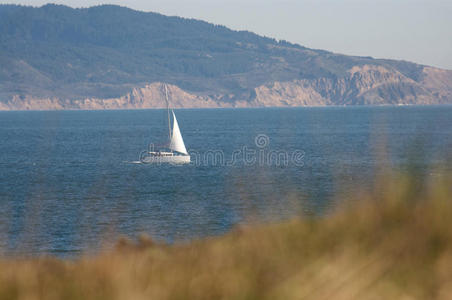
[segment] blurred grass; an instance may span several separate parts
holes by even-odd
[[[452,177],[438,172],[431,176],[411,176],[386,172],[377,179],[372,192],[363,192],[357,187],[355,197],[341,200],[337,210],[326,216],[314,218],[300,218],[277,224],[241,226],[224,236],[174,245],[155,244],[150,238],[142,237],[137,241],[120,240],[114,249],[92,257],[81,257],[74,261],[51,258],[0,258],[0,299],[452,299]]]

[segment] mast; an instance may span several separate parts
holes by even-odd
[[[165,84],[164,83],[165,91],[165,96],[167,107],[168,123],[169,136],[169,140],[171,141],[172,135],[171,129],[170,116],[169,106],[168,93],[167,85]]]

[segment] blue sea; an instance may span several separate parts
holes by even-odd
[[[192,157],[192,163],[185,165],[156,165],[140,163],[140,153],[149,149],[151,142],[156,146],[166,142],[168,134],[166,110],[99,111],[0,112],[0,252],[5,254],[75,256],[96,251],[121,236],[134,238],[143,233],[159,241],[170,243],[224,234],[239,223],[277,221],[300,215],[310,217],[329,213],[337,204],[337,195],[343,196],[371,187],[377,170],[385,165],[402,170],[414,165],[425,174],[434,173],[437,167],[447,168],[445,162],[452,149],[452,106],[404,107],[337,107],[315,108],[217,109],[187,109],[175,111],[186,146]]]

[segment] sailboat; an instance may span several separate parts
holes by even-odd
[[[159,150],[154,151],[152,144],[151,148],[144,157],[141,158],[141,161],[145,163],[172,163],[179,164],[190,163],[190,156],[187,151],[185,146],[175,114],[171,108],[172,121],[173,120],[171,129],[170,110],[168,95],[168,89],[165,83],[165,96],[167,107],[168,121],[169,141],[166,146]]]

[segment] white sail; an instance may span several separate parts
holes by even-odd
[[[187,155],[188,155],[184,142],[182,137],[174,111],[172,111],[173,119],[173,127],[171,139],[170,144],[170,149],[177,152]]]

